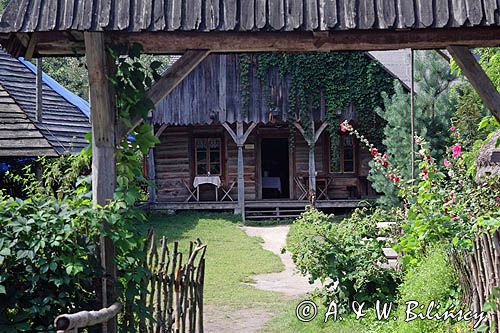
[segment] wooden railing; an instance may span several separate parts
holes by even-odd
[[[83,311],[72,314],[64,314],[57,317],[54,322],[55,327],[58,333],[77,333],[79,328],[84,328],[96,325],[105,323],[112,318],[116,316],[120,311],[122,307],[119,302],[116,302],[109,307],[96,311]]]

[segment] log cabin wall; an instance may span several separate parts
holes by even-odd
[[[222,163],[221,178],[223,185],[227,188],[232,182],[237,180],[237,146],[222,126],[217,125],[211,126],[169,126],[160,136],[161,143],[155,147],[155,169],[158,198],[158,202],[182,202],[190,195],[182,181],[191,186],[196,175],[194,161],[194,138],[199,137],[220,137],[222,148]],[[328,133],[324,132],[316,144],[315,153],[316,165],[318,176],[331,175],[333,179],[329,187],[328,196],[333,199],[364,198],[374,196],[374,192],[366,178],[368,174],[368,163],[371,159],[370,152],[357,146],[355,152],[355,173],[329,173],[330,165],[330,146]],[[290,132],[287,126],[277,128],[261,125],[250,135],[243,149],[244,159],[245,196],[246,200],[256,200],[262,198],[261,177],[260,145],[263,139],[276,137],[281,138],[288,138]],[[295,146],[289,150],[291,192],[290,199],[297,199],[299,191],[292,178],[298,176],[307,178],[308,172],[308,145],[299,133],[295,133]],[[215,197],[213,185],[201,185],[200,190],[200,201],[213,201]],[[237,201],[237,184],[230,193],[233,200]]]
[[[169,127],[163,132],[159,138],[161,143],[154,148],[155,160],[155,171],[157,190],[157,197],[159,202],[174,201],[183,202],[188,196],[188,192],[182,182],[184,180],[189,181],[191,178],[191,130],[187,127]]]

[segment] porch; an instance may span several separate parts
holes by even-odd
[[[250,220],[285,219],[290,219],[295,218],[305,211],[306,206],[310,205],[309,200],[277,199],[271,200],[249,200],[245,201],[245,218]],[[236,210],[240,207],[237,201],[210,201],[188,202],[162,201],[149,204],[149,209],[154,211],[175,210],[211,210],[215,211],[230,210]],[[319,200],[315,202],[315,207],[321,210],[346,209],[368,206],[373,202],[373,199],[338,199],[336,200]]]

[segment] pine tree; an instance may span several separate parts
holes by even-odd
[[[450,96],[450,87],[454,78],[450,71],[449,65],[436,53],[432,51],[417,52],[415,68],[415,81],[419,90],[415,96],[415,108],[414,112],[415,124],[415,134],[425,138],[431,145],[435,160],[441,161],[450,138],[449,130],[454,109],[454,103]],[[391,164],[401,171],[401,175],[406,179],[411,179],[411,149],[412,141],[410,129],[410,96],[403,88],[400,82],[395,81],[395,94],[390,97],[383,92],[384,109],[378,108],[377,112],[387,123],[384,129],[384,137],[383,142]],[[399,200],[396,195],[394,185],[382,175],[377,173],[372,160],[370,164],[371,170],[368,178],[372,183],[373,188],[384,195],[378,200],[382,204],[392,206],[399,204]]]

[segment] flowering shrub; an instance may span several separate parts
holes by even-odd
[[[488,220],[490,225],[495,223],[500,227],[500,200],[498,194],[500,188],[498,180],[491,179],[485,184],[477,184],[468,166],[471,157],[462,150],[462,146],[457,142],[448,150],[447,156],[442,165],[438,165],[432,156],[430,146],[423,138],[415,137],[418,177],[414,180],[406,180],[402,178],[397,168],[393,168],[388,161],[386,155],[379,152],[357,131],[346,121],[341,126],[341,130],[357,137],[359,141],[367,146],[376,162],[377,170],[398,187],[400,196],[403,200],[406,213],[406,222],[402,225],[404,232],[395,248],[406,255],[403,258],[405,265],[414,265],[417,261],[417,257],[425,252],[426,248],[431,244],[450,241],[457,248],[470,248],[473,236],[481,226],[478,222]],[[458,138],[453,127],[451,129],[454,138]]]

